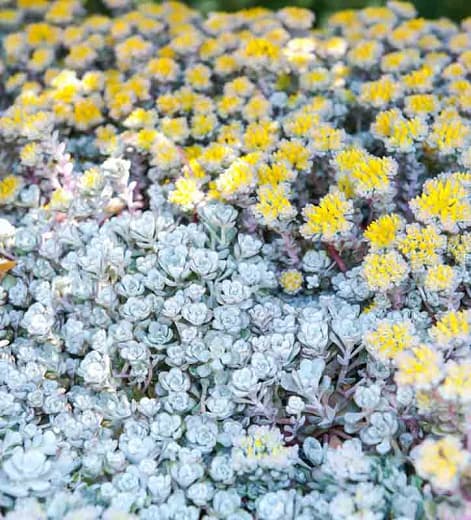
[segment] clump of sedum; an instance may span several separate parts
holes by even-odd
[[[314,14],[302,8],[254,9],[204,16],[182,4],[105,0],[108,15],[89,14],[80,0],[0,1],[0,143],[0,506],[7,519],[163,520],[406,519],[461,519],[470,515],[471,319],[471,21],[425,20],[406,2],[334,13],[324,27],[314,29]]]

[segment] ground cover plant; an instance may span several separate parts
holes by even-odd
[[[2,0],[0,14],[2,51],[0,67],[0,503],[4,519],[154,520],[459,519],[471,518],[471,272],[471,21],[424,20],[408,2],[389,2],[389,6],[337,12],[319,30],[312,11],[288,7],[275,12],[260,8],[204,16],[182,4],[106,0],[108,14],[90,14],[79,0]]]

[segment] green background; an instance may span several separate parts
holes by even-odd
[[[331,13],[342,9],[355,8],[359,8],[376,5],[385,5],[387,0],[265,0],[188,0],[187,3],[203,11],[207,12],[213,10],[232,11],[248,7],[259,6],[264,6],[269,8],[276,9],[289,5],[297,5],[313,9],[317,16],[317,20],[321,23]],[[421,16],[429,18],[449,17],[457,21],[471,15],[471,0],[414,0],[413,2]],[[91,11],[100,12],[106,12],[103,6],[102,0],[87,0],[86,5]]]

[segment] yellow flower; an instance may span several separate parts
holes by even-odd
[[[426,439],[425,441],[413,450],[412,455],[417,473],[422,477],[430,480],[431,484],[439,490],[448,491],[454,490],[458,485],[461,472],[467,464],[469,460],[469,453],[462,449],[461,442],[456,438],[448,435],[439,440]]]
[[[53,46],[59,42],[60,36],[60,30],[53,26],[46,23],[40,23],[34,23],[27,25],[26,30],[26,36],[28,44],[32,47],[35,48],[42,46],[48,47]]]
[[[471,402],[471,361],[465,361],[458,363],[451,361],[446,364],[446,377],[439,389],[439,393],[445,400],[456,401],[467,404]]]
[[[379,138],[387,138],[391,136],[393,132],[396,121],[402,117],[401,111],[396,108],[379,112],[371,126],[371,131],[373,135]]]
[[[196,159],[200,157],[203,151],[203,149],[198,145],[191,145],[193,146],[188,146],[184,148],[185,153],[189,160]]]
[[[430,223],[436,223],[446,231],[455,232],[460,228],[471,224],[471,203],[469,199],[470,195],[458,178],[447,176],[437,178],[428,180],[424,185],[422,194],[411,201],[410,206],[417,219],[423,222]]]
[[[72,193],[68,191],[63,188],[58,188],[52,192],[49,203],[44,206],[45,209],[52,210],[63,211],[67,209],[73,199]]]
[[[414,142],[423,140],[428,130],[427,126],[421,118],[406,119],[402,117],[396,121],[391,130],[391,133],[385,141],[388,150],[397,150],[401,152],[410,152],[414,151]]]
[[[242,110],[242,114],[245,120],[250,121],[263,120],[261,119],[269,118],[271,114],[271,104],[264,96],[260,95],[256,95],[250,98]]]
[[[287,220],[292,218],[296,213],[296,211],[288,199],[288,188],[282,184],[278,184],[274,186],[266,185],[261,186],[257,192],[258,202],[254,208],[255,213],[261,215],[261,216],[266,224],[271,224],[278,220]]]
[[[423,266],[436,264],[440,261],[441,255],[441,251],[446,247],[446,237],[440,235],[438,231],[435,227],[431,226],[422,227],[416,224],[407,226],[406,235],[399,243],[399,249],[410,261],[413,270],[418,270]]]
[[[469,341],[471,332],[471,312],[468,310],[463,310],[459,311],[450,311],[441,316],[430,330],[430,337],[441,347],[446,347],[451,343],[455,342],[462,343]]]
[[[353,206],[351,202],[346,200],[343,194],[337,190],[324,196],[316,207],[309,203],[303,210],[303,214],[305,218],[306,222],[300,229],[301,234],[306,238],[315,236],[320,238],[325,241],[331,241],[337,236],[347,234],[353,223],[348,219],[353,210]]]
[[[209,38],[203,42],[198,52],[200,58],[205,61],[212,60],[224,50],[224,48],[219,41],[215,38]]]
[[[118,145],[118,139],[114,125],[106,125],[97,128],[95,132],[96,136],[95,141],[96,145],[102,153],[110,155],[117,149]]]
[[[433,82],[434,72],[432,68],[426,65],[425,66],[402,77],[402,81],[404,85],[408,91],[417,92],[426,92],[432,90],[433,86]]]
[[[266,184],[274,186],[282,182],[289,181],[294,179],[296,175],[286,164],[280,162],[276,162],[270,165],[266,163],[261,164],[258,169],[258,179],[260,185],[266,185]]]
[[[230,95],[241,96],[245,98],[249,97],[253,92],[255,88],[254,84],[245,76],[240,76],[225,84],[224,89],[224,95]]]
[[[394,159],[387,157],[380,158],[372,156],[369,156],[355,164],[351,173],[351,177],[356,193],[361,196],[370,197],[376,194],[381,194],[386,193],[390,190],[391,186],[390,178],[396,174],[397,170],[397,164]]]
[[[419,94],[415,95],[410,95],[405,98],[405,111],[408,115],[413,116],[427,116],[431,114],[435,114],[438,110],[440,105],[438,99],[435,95],[431,94]]]
[[[278,128],[276,123],[271,121],[262,121],[264,122],[250,123],[246,130],[243,140],[247,151],[265,150],[270,149],[276,144]]]
[[[42,157],[41,148],[38,143],[33,142],[29,142],[22,147],[20,154],[21,163],[27,166],[34,166],[40,159]]]
[[[161,130],[165,136],[171,139],[177,143],[183,142],[189,135],[189,130],[186,118],[184,117],[172,118],[164,117],[160,122]]]
[[[311,165],[310,158],[311,160],[311,154],[309,150],[301,141],[293,140],[282,140],[278,145],[278,150],[273,154],[275,161],[285,162],[290,167],[300,171],[307,170]]]
[[[240,52],[241,58],[245,64],[253,66],[262,65],[270,65],[277,62],[281,56],[281,48],[267,39],[263,38],[250,38]]]
[[[22,14],[19,10],[15,9],[0,9],[0,26],[13,27],[17,25],[22,19]]]
[[[152,128],[144,128],[140,130],[135,134],[135,143],[136,147],[144,151],[150,151],[156,140],[159,134],[158,131]]]
[[[97,52],[92,47],[87,44],[81,44],[75,46],[71,48],[68,54],[65,59],[65,63],[67,67],[74,68],[85,68],[90,66],[97,57]]]
[[[102,174],[98,168],[91,168],[86,170],[80,178],[80,186],[84,192],[93,192],[98,189],[102,188],[104,178]]]
[[[345,137],[345,132],[328,125],[321,125],[314,128],[312,132],[312,147],[317,152],[335,152],[341,149],[343,145]]]
[[[447,251],[452,255],[456,263],[465,265],[468,258],[471,258],[471,233],[464,233],[462,234],[453,236],[449,238],[448,243]]]
[[[380,249],[394,246],[396,242],[398,233],[402,228],[404,224],[402,218],[396,214],[392,214],[390,215],[383,215],[376,220],[370,223],[364,233],[364,237],[369,241],[370,245],[373,249]]]
[[[168,199],[170,202],[179,206],[186,211],[194,209],[197,204],[202,201],[204,197],[204,193],[200,190],[199,185],[196,179],[181,177],[175,182],[175,189],[169,195]]]
[[[368,155],[366,151],[360,148],[353,147],[351,148],[347,148],[337,153],[334,158],[333,163],[337,168],[339,172],[344,173],[351,173],[357,163],[366,159]]]
[[[389,25],[395,22],[396,18],[393,12],[388,7],[376,6],[369,6],[361,10],[360,13],[361,18],[368,24],[383,22]]]
[[[236,468],[254,468],[256,466],[269,468],[278,467],[287,467],[291,460],[296,458],[297,449],[286,446],[285,447],[283,437],[278,429],[265,426],[254,426],[249,429],[247,435],[239,436],[235,439],[232,457]]]
[[[287,136],[293,137],[302,138],[309,134],[311,134],[316,125],[318,125],[320,120],[319,115],[309,112],[301,111],[303,112],[298,112],[290,116],[283,124],[283,128]]]
[[[223,54],[217,57],[214,61],[213,67],[215,72],[219,75],[225,76],[230,74],[236,71],[239,66],[236,58],[233,55]]]
[[[301,88],[307,91],[313,92],[320,91],[327,89],[329,84],[331,80],[331,76],[329,70],[322,67],[318,67],[314,69],[309,71],[302,74],[299,79]]]
[[[135,97],[132,91],[126,90],[121,89],[110,97],[107,103],[110,115],[114,120],[119,120],[128,115],[132,111]]]
[[[234,159],[234,155],[230,147],[225,145],[225,144],[213,142],[201,151],[199,158],[200,163],[209,171],[212,172],[218,171],[223,166],[228,166]]]
[[[13,175],[9,175],[0,180],[0,205],[4,205],[12,202],[22,187],[22,183],[21,178]]]
[[[363,276],[369,288],[373,290],[384,291],[390,290],[394,287],[399,285],[407,278],[409,270],[405,261],[394,249],[385,253],[371,253],[367,255],[363,261]]]
[[[185,73],[185,79],[187,83],[191,85],[195,90],[204,90],[208,89],[211,85],[211,69],[201,64],[199,64],[194,66],[187,69]]]
[[[103,119],[100,109],[92,98],[84,98],[76,101],[74,105],[74,120],[76,128],[82,130],[86,130],[101,123]]]
[[[163,94],[158,97],[156,101],[156,105],[161,114],[168,115],[173,115],[181,109],[181,103],[175,95],[171,94]]]
[[[206,172],[198,160],[194,158],[189,158],[188,163],[184,166],[183,170],[186,177],[191,177],[195,179],[204,180],[206,176]]]
[[[179,66],[176,61],[170,58],[162,57],[160,58],[155,58],[151,60],[147,63],[146,69],[146,73],[152,78],[163,83],[167,82],[171,82],[176,80],[179,73]]]
[[[141,101],[146,101],[150,99],[150,93],[149,95],[150,85],[150,81],[146,78],[137,74],[130,77],[126,82],[125,86],[135,97],[137,99]]]
[[[382,46],[379,42],[374,40],[368,41],[363,41],[356,45],[348,54],[348,59],[350,64],[363,68],[367,68],[376,64],[383,50]]]
[[[152,50],[152,45],[146,40],[139,35],[133,35],[123,41],[115,46],[115,53],[119,69],[124,71],[129,69],[133,60],[142,59],[149,56]]]
[[[164,136],[159,136],[154,143],[151,150],[152,157],[151,160],[151,164],[156,166],[160,169],[166,171],[181,167],[182,155],[178,147]]]
[[[401,353],[396,359],[397,369],[395,376],[396,383],[400,385],[409,385],[413,387],[417,390],[424,390],[430,388],[442,378],[442,358],[439,352],[431,346],[425,344],[421,344]]]
[[[292,29],[309,29],[314,21],[314,13],[308,9],[297,7],[286,7],[278,10],[278,17],[282,20],[283,24]]]
[[[254,185],[255,182],[254,167],[242,159],[238,159],[232,163],[230,167],[216,179],[216,187],[223,197],[230,197],[235,194],[245,192]]]
[[[241,141],[242,137],[242,126],[240,122],[236,120],[231,123],[224,125],[220,126],[218,130],[217,137],[217,142],[213,144],[220,144],[225,145],[236,148]]]
[[[291,269],[293,270],[288,270],[283,272],[280,276],[279,280],[282,287],[285,292],[289,294],[295,294],[301,290],[303,281],[303,276],[301,272],[297,270]]]
[[[431,147],[436,149],[441,154],[450,154],[465,147],[469,140],[471,131],[469,125],[464,122],[461,118],[455,117],[457,118],[445,119],[441,119],[437,120],[428,139]]]
[[[64,103],[71,103],[79,92],[80,87],[80,83],[74,71],[67,70],[63,70],[54,77],[51,81],[51,85],[54,89],[51,95],[54,100],[63,102]]]
[[[19,10],[30,12],[39,13],[43,12],[47,10],[50,4],[49,0],[17,0],[17,6]]]
[[[359,16],[359,11],[352,9],[346,10],[341,10],[332,14],[328,20],[328,27],[346,27],[354,25],[356,23]]]
[[[131,113],[123,122],[124,127],[135,129],[153,127],[157,119],[155,111],[151,110],[146,110],[142,108],[135,108]]]
[[[193,116],[191,122],[191,130],[192,136],[196,139],[200,140],[208,137],[212,133],[215,128],[217,124],[217,119],[215,115],[211,113],[198,113]]]
[[[83,75],[81,82],[84,92],[89,93],[93,92],[97,92],[103,89],[104,83],[104,78],[103,74],[99,71],[89,71]]]
[[[77,6],[77,4],[70,0],[60,0],[52,3],[49,8],[46,14],[45,19],[50,22],[58,24],[67,23],[71,22],[75,11]]]
[[[27,75],[25,73],[19,72],[9,76],[5,83],[5,88],[7,92],[13,92],[24,84],[27,79]]]
[[[396,80],[389,76],[384,76],[377,81],[366,82],[361,86],[360,99],[363,102],[374,107],[379,108],[385,107],[393,101],[395,101],[401,94],[401,85]]]
[[[62,39],[65,46],[69,48],[79,43],[85,39],[87,33],[84,26],[69,26],[64,29],[62,36]]]
[[[424,283],[425,289],[429,291],[435,291],[450,292],[454,290],[460,281],[454,268],[448,265],[443,264],[439,264],[429,268],[425,276]]]
[[[348,175],[340,175],[337,179],[337,187],[345,196],[345,197],[350,199],[354,197],[355,193],[355,190],[354,185],[351,179]]]
[[[391,52],[385,55],[381,59],[381,70],[388,73],[397,72],[402,72],[408,69],[413,65],[420,62],[420,53],[415,49],[407,49],[403,50]]]
[[[217,104],[217,108],[218,112],[221,116],[225,118],[238,112],[242,108],[243,104],[243,98],[233,95],[225,95],[220,98]]]
[[[46,48],[39,48],[33,52],[32,56],[28,63],[28,67],[29,69],[37,72],[42,71],[50,65],[54,59],[54,53],[52,49]]]
[[[389,359],[394,359],[405,350],[410,348],[417,343],[417,338],[414,336],[412,323],[408,321],[393,323],[387,320],[381,320],[378,324],[375,330],[369,332],[364,336],[364,341],[369,352],[383,361]]]

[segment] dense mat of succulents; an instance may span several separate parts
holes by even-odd
[[[159,4],[106,0],[108,15],[88,14],[79,0],[1,0],[0,16],[2,51],[0,92],[0,506],[5,519],[285,520],[471,518],[471,273],[471,21],[423,20],[407,2],[389,2],[388,7],[338,12],[320,29],[313,29],[314,14],[300,8],[258,9],[204,16],[177,2]]]

